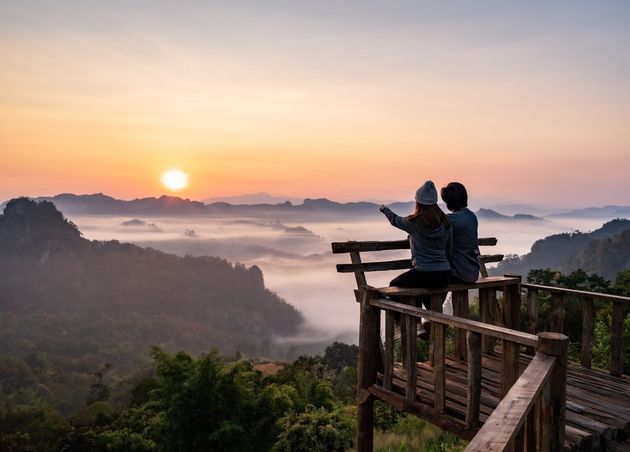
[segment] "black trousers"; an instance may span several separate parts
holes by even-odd
[[[390,283],[390,286],[413,288],[439,289],[444,288],[451,282],[451,274],[450,270],[440,271],[432,271],[428,272],[412,269],[394,278]],[[423,296],[419,298],[426,309],[431,309],[431,305],[430,296]],[[398,302],[397,297],[390,297]]]

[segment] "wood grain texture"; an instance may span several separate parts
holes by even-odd
[[[623,307],[621,302],[614,302],[611,323],[611,374],[617,376],[621,376],[623,372]]]
[[[581,346],[581,356],[580,361],[582,366],[589,369],[591,368],[592,358],[592,350],[595,322],[595,310],[593,298],[586,298],[582,300],[582,323]]]
[[[402,239],[404,240],[388,241],[358,241],[336,242],[331,243],[331,246],[333,254],[348,253],[353,251],[360,252],[365,252],[391,250],[404,249],[410,249],[409,239]],[[479,238],[478,241],[479,246],[494,246],[497,242],[497,238]]]
[[[551,374],[556,362],[554,357],[539,353],[534,358],[518,380],[486,421],[481,429],[465,450],[469,451],[503,451],[507,449],[522,427],[534,403]]]
[[[374,306],[407,315],[411,315],[417,318],[425,318],[433,322],[438,322],[443,324],[466,329],[472,331],[491,336],[498,339],[505,339],[509,341],[516,342],[524,346],[530,346],[535,347],[538,340],[537,336],[515,330],[497,326],[485,324],[481,322],[451,316],[395,302],[389,299],[379,298],[370,298],[369,303]]]

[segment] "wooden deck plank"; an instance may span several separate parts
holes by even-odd
[[[583,368],[577,365],[569,365],[567,376],[566,437],[565,450],[604,450],[605,445],[625,441],[630,435],[630,381],[624,377],[615,377],[604,371]],[[452,417],[455,422],[465,423],[467,407],[467,367],[466,362],[456,360],[450,355],[445,358],[445,414]],[[500,378],[501,354],[493,352],[482,355],[482,370],[480,408],[480,421],[485,422],[499,403],[501,390]],[[434,403],[434,368],[428,363],[417,363],[416,376],[416,394],[419,401],[431,407]],[[392,391],[404,395],[406,386],[406,374],[400,364],[396,363],[393,373]],[[532,357],[522,353],[519,360],[520,374],[527,366]],[[383,381],[380,374],[379,381]]]

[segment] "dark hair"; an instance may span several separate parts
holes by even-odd
[[[468,197],[466,189],[463,184],[456,182],[451,182],[445,187],[441,188],[441,196],[442,200],[446,203],[447,208],[452,211],[456,211],[468,206]]]
[[[406,218],[410,221],[419,220],[423,227],[430,229],[436,229],[442,224],[450,227],[450,222],[447,217],[437,204],[431,205],[423,205],[417,202],[416,203],[415,212]]]

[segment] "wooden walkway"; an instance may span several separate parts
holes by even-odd
[[[613,451],[630,450],[630,443],[626,442],[630,435],[630,380],[627,376],[615,377],[604,371],[587,369],[569,362],[567,373],[566,425],[565,450]],[[452,417],[455,422],[464,423],[467,403],[467,363],[456,360],[453,356],[447,356],[446,361],[446,415]],[[500,402],[501,392],[500,371],[502,357],[498,352],[484,353],[482,359],[482,384],[480,410],[480,420],[484,423]],[[417,363],[417,378],[416,393],[417,401],[426,405],[428,409],[434,406],[434,382],[433,367],[428,363]],[[406,385],[406,372],[400,362],[394,365],[393,391],[404,396]],[[520,373],[531,360],[531,356],[520,354]],[[382,374],[377,377],[382,381]]]

